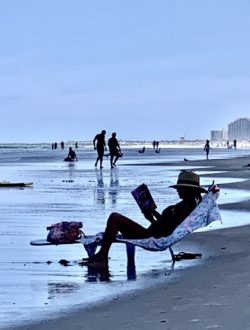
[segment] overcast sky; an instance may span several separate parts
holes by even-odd
[[[178,139],[182,134],[188,139],[203,139],[210,138],[210,130],[226,128],[229,123],[240,117],[250,117],[250,0],[91,0],[0,0],[0,99],[1,119],[0,142],[47,142],[65,140],[90,140],[103,129],[106,129],[108,138],[115,130],[119,139],[147,140],[160,139]]]

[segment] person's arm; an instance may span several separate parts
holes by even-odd
[[[97,136],[95,136],[95,139],[94,137],[93,141],[94,151],[96,148],[96,144]]]
[[[119,151],[120,153],[121,151],[121,150],[118,140],[117,143],[117,147]]]
[[[144,217],[152,223],[156,222],[161,220],[162,216],[161,215],[158,211],[155,210],[157,209],[152,209],[154,210],[147,210],[143,211]]]

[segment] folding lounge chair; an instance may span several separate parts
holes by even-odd
[[[207,226],[215,220],[221,220],[220,212],[216,200],[219,195],[218,189],[215,193],[211,191],[204,196],[202,200],[193,211],[174,231],[171,235],[165,237],[157,238],[152,237],[145,239],[125,239],[122,235],[118,234],[116,240],[117,243],[125,243],[127,249],[128,265],[134,265],[135,247],[137,246],[150,251],[162,251],[169,249],[173,262],[175,262],[176,258],[173,251],[172,246],[187,235],[200,228]],[[82,243],[89,257],[94,254],[98,246],[101,246],[104,233],[99,233],[95,235],[86,235],[74,243]],[[36,240],[29,243],[32,245],[53,245],[53,244],[44,240]]]
[[[145,239],[127,239],[123,238],[120,234],[117,235],[116,242],[121,243],[126,243],[127,249],[128,263],[133,263],[134,261],[135,247],[137,246],[150,251],[163,251],[169,248],[173,263],[176,259],[172,247],[176,243],[182,239],[187,235],[198,229],[206,226],[216,220],[221,220],[221,216],[216,200],[220,193],[211,191],[204,196],[202,200],[193,211],[174,231],[171,235],[165,237],[157,238],[152,237]],[[82,242],[89,256],[91,256],[95,253],[97,246],[101,244],[104,233],[99,233],[96,235],[83,237],[80,241]]]

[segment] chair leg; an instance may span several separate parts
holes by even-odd
[[[88,257],[90,257],[94,255],[96,251],[98,244],[99,243],[94,242],[87,245],[84,245],[84,247],[88,255]]]
[[[170,245],[169,249],[172,259],[172,263],[174,264],[176,260],[175,257],[172,247]]]
[[[127,258],[127,262],[128,266],[134,266],[135,264],[135,245],[128,243],[126,243]]]

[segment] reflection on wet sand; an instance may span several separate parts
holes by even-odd
[[[106,190],[108,190],[108,195],[110,199],[112,204],[116,204],[119,191],[119,181],[118,174],[115,168],[110,171],[110,183],[108,189],[107,188],[104,183],[103,176],[103,171],[101,170],[96,169],[96,175],[97,185],[95,191],[95,197],[97,201],[97,203],[102,204],[106,203],[105,202],[106,194]]]
[[[88,266],[87,269],[87,274],[85,275],[86,279],[86,282],[98,282],[98,281],[102,282],[106,282],[110,281],[111,274],[110,276],[110,274],[108,265],[102,265],[98,266]]]
[[[112,203],[113,204],[115,204],[116,203],[119,190],[119,181],[118,174],[115,168],[110,171],[110,178],[109,195],[111,199]]]
[[[92,266],[87,266],[87,272],[85,276],[86,278],[86,282],[107,282],[111,281],[112,276],[109,270],[109,266],[107,265],[96,265]],[[127,279],[130,280],[135,280],[136,278],[136,270],[135,265],[128,265],[127,268]],[[84,267],[86,266],[81,266]]]
[[[76,291],[80,289],[81,286],[79,284],[72,282],[66,282],[68,283],[62,282],[48,282],[48,299],[52,299],[56,297],[57,295],[62,294],[68,294]]]
[[[96,189],[96,197],[97,203],[104,204],[105,202],[105,189],[103,179],[103,172],[96,169],[97,186]]]

